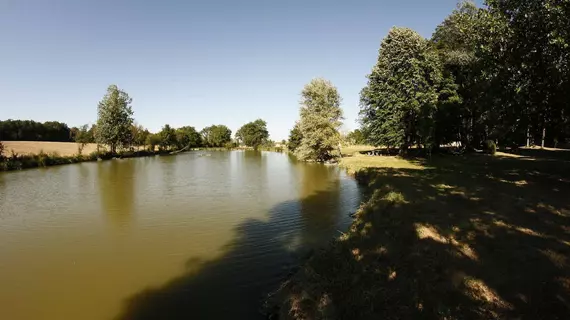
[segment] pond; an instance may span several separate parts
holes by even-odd
[[[337,167],[299,162],[286,154],[248,151],[195,151],[177,155],[86,163],[0,174],[0,319],[256,319],[265,296],[277,287],[311,250],[323,246],[348,228],[351,221],[349,213],[355,211],[360,201],[360,191],[355,181]]]

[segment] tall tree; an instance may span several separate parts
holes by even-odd
[[[175,130],[169,125],[167,123],[158,134],[160,140],[159,145],[161,149],[165,150],[176,146],[177,145],[176,134]]]
[[[301,143],[302,139],[302,135],[299,123],[298,121],[290,132],[289,138],[287,146],[288,150],[292,152],[295,152]]]
[[[269,133],[267,129],[267,125],[265,121],[261,119],[257,119],[242,126],[236,133],[236,139],[244,143],[247,147],[252,147],[256,150],[261,145],[265,143],[269,138]]]
[[[231,142],[231,130],[227,126],[223,125],[213,125],[203,129],[201,132],[202,137],[205,144],[210,147],[222,147],[226,145],[226,143]]]
[[[361,122],[368,141],[377,146],[396,146],[400,148],[400,152],[404,152],[411,146],[415,144],[429,145],[433,144],[434,130],[434,117],[439,98],[438,89],[442,82],[442,76],[438,57],[435,52],[431,50],[429,42],[413,30],[406,28],[392,28],[380,46],[378,61],[368,78],[368,84],[361,92]]]
[[[202,143],[202,139],[200,135],[193,126],[185,126],[180,128],[176,129],[176,134],[177,146],[181,149],[186,147],[193,148],[200,147]]]
[[[338,148],[340,140],[339,128],[342,124],[342,110],[340,107],[342,100],[336,87],[329,81],[321,78],[311,80],[303,89],[301,95],[301,102],[299,127],[302,137],[300,145],[296,148],[295,152],[298,157],[303,160],[320,161],[326,161],[334,157],[332,151]]]
[[[496,20],[503,21],[509,33],[500,35],[506,40],[501,45],[493,47],[492,54],[506,67],[504,71],[507,81],[503,81],[507,88],[511,87],[514,96],[516,115],[508,119],[516,125],[519,132],[527,130],[536,144],[553,143],[555,139],[564,138],[563,133],[569,124],[570,104],[566,94],[570,86],[570,25],[568,21],[570,13],[570,2],[557,0],[488,0],[489,13]]]
[[[98,115],[96,135],[96,143],[108,145],[112,153],[116,153],[118,147],[127,147],[132,140],[132,136],[131,127],[133,123],[133,112],[131,106],[132,100],[126,92],[121,90],[115,85],[110,85],[107,90],[106,94],[98,105]]]

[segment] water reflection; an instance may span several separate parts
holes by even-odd
[[[301,172],[301,186],[299,194],[301,214],[303,225],[301,229],[302,242],[311,246],[322,244],[333,237],[338,236],[337,228],[342,214],[340,203],[340,184],[339,173],[336,169],[317,164],[300,164],[297,169]]]
[[[298,164],[298,179],[290,182],[300,184],[300,193],[290,200],[275,204],[268,212],[269,220],[248,219],[235,227],[236,237],[225,246],[225,252],[222,257],[213,261],[205,262],[198,257],[189,257],[186,264],[187,270],[186,274],[176,278],[159,288],[147,289],[127,299],[123,313],[116,319],[125,320],[136,320],[166,318],[171,319],[263,319],[258,311],[264,297],[289,273],[291,269],[308,250],[325,244],[335,236],[342,209],[338,202],[340,187],[339,172],[321,165],[309,166],[305,164]],[[233,160],[241,163],[233,168],[240,171],[239,176],[243,175],[249,178],[249,184],[242,184],[243,188],[254,187],[261,193],[267,187],[263,185],[264,178],[256,177],[264,175],[264,158],[258,154],[244,152],[236,155]],[[240,162],[247,159],[245,163]]]
[[[97,177],[97,181],[101,202],[101,208],[104,214],[112,225],[120,227],[124,227],[128,225],[133,218],[133,214],[135,198],[135,161],[129,159],[124,160],[114,160],[102,162],[98,164]]]

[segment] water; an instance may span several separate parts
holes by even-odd
[[[194,152],[168,157],[155,157],[88,163],[0,174],[0,319],[257,319],[263,296],[277,287],[286,275],[311,249],[321,247],[348,227],[350,220],[348,214],[358,206],[360,194],[356,183],[337,168],[298,162],[284,154],[246,151],[211,152],[209,156]]]

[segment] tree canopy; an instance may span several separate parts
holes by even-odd
[[[188,147],[189,148],[194,148],[202,146],[202,139],[201,135],[197,132],[195,128],[191,126],[185,126],[180,128],[176,129],[176,139],[178,148],[180,149]]]
[[[231,136],[232,132],[227,126],[223,125],[213,125],[202,129],[201,133],[204,144],[209,147],[224,147],[227,143],[231,142]]]
[[[290,132],[289,138],[288,142],[287,147],[291,152],[295,152],[301,143],[302,139],[302,133],[300,127],[299,122],[297,122]]]
[[[106,94],[98,105],[98,115],[96,135],[96,139],[97,143],[108,145],[112,153],[116,153],[117,147],[128,147],[132,141],[132,136],[131,127],[133,123],[133,112],[131,106],[132,100],[126,92],[121,90],[116,85],[112,85],[108,87]]]
[[[0,140],[9,141],[50,141],[67,142],[72,141],[71,131],[67,124],[55,121],[49,121],[42,123],[30,120],[5,120],[0,122]]]
[[[269,137],[269,133],[267,129],[267,125],[265,121],[261,119],[257,119],[242,126],[236,133],[236,139],[242,142],[247,146],[256,149],[261,145],[268,141]]]
[[[301,98],[300,119],[298,123],[299,128],[302,138],[300,144],[295,150],[296,155],[302,160],[321,161],[326,161],[333,158],[332,151],[339,147],[340,135],[338,131],[342,123],[342,110],[340,107],[342,100],[337,89],[330,81],[320,78],[316,78],[307,84],[302,91]]]
[[[368,83],[361,93],[361,122],[368,141],[372,144],[378,146],[396,146],[404,150],[414,144],[427,144],[433,141],[434,131],[434,118],[439,96],[438,90],[442,82],[442,74],[438,57],[430,47],[429,42],[413,30],[406,28],[392,28],[380,47],[378,61],[368,78]]]
[[[160,148],[164,150],[172,148],[176,146],[177,145],[177,141],[176,132],[170,125],[166,124],[158,134],[159,138],[159,144]]]

